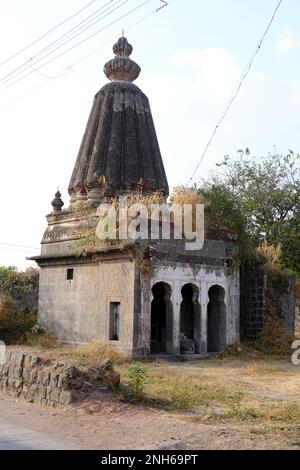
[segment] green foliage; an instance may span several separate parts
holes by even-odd
[[[144,366],[137,362],[133,362],[128,369],[127,373],[125,377],[125,382],[120,389],[121,393],[126,400],[131,401],[141,401],[144,397],[144,391],[148,376],[148,368]]]
[[[32,329],[32,333],[36,334],[37,335],[41,335],[45,334],[46,331],[45,330],[39,323],[36,323]]]
[[[9,298],[7,299],[0,300],[0,339],[7,344],[12,344],[18,342],[25,342],[27,333],[31,331],[37,320],[37,316],[34,314],[27,314],[21,313],[17,311],[16,303]]]
[[[18,271],[16,267],[0,267],[0,297],[10,297],[17,302],[19,311],[36,314],[37,312],[37,305],[38,287],[39,273],[38,269],[29,268],[24,272]]]
[[[13,296],[15,292],[22,294],[27,294],[32,292],[37,289],[38,281],[38,270],[36,269],[30,268],[23,272],[18,271],[16,267],[0,267],[0,294],[6,295]]]
[[[36,346],[40,348],[47,349],[47,350],[52,349],[58,348],[59,345],[57,337],[54,333],[47,331],[46,331],[40,327],[36,328],[36,324],[26,335],[26,344],[32,346]]]
[[[206,212],[206,217],[210,228],[223,228],[236,233],[241,237],[244,235],[245,231],[246,219],[241,206],[240,202],[225,186],[212,184],[211,186],[205,186],[198,188],[198,191],[208,202],[205,212]]]
[[[264,242],[275,246],[282,245],[282,266],[300,274],[300,155],[296,155],[291,151],[285,156],[277,154],[270,154],[259,159],[251,156],[249,151],[244,152],[240,151],[239,159],[233,159],[228,156],[224,158],[223,162],[217,165],[218,170],[212,174],[212,179],[198,189],[212,201],[212,210],[230,224],[243,234],[249,245],[257,246]],[[244,218],[240,218],[242,213]]]

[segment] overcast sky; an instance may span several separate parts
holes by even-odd
[[[142,4],[146,0],[130,0],[77,38],[40,62],[33,56],[109,1],[95,0],[87,9],[12,60],[0,66],[0,196],[1,212],[0,265],[15,265],[22,269],[29,265],[24,258],[37,253],[46,224],[45,215],[51,211],[51,201],[58,185],[67,207],[69,202],[67,188],[94,95],[107,81],[102,71],[104,63],[113,57],[112,50],[113,38],[121,35],[122,27],[134,48],[132,58],[140,64],[142,72],[136,83],[149,97],[170,187],[187,182],[231,93],[256,47],[277,4],[278,0],[173,0],[167,7],[128,31],[128,27],[164,3],[157,0],[150,0],[147,4],[37,71],[43,63]],[[300,0],[283,0],[282,5],[250,74],[198,172],[196,181],[205,176],[225,154],[235,155],[238,149],[248,148],[258,156],[275,149],[285,154],[290,148],[299,152],[300,80],[299,72],[300,34]],[[0,0],[0,64],[87,4],[88,0]],[[13,84],[22,74],[5,77],[25,62],[28,68],[23,74],[33,72],[25,78]],[[122,4],[125,0],[113,0],[109,6],[113,9]],[[99,47],[97,52],[76,65],[70,66]],[[2,243],[36,248],[23,250]],[[30,89],[41,86],[29,95]]]

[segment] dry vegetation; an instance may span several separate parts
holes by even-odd
[[[276,274],[282,271],[281,265],[282,259],[282,248],[281,244],[275,245],[269,244],[265,241],[256,248],[256,250],[258,255],[265,259],[266,265],[267,270],[272,273]]]
[[[106,345],[97,342],[84,345],[77,347],[63,347],[58,344],[54,335],[54,338],[49,332],[49,343],[53,338],[53,341],[50,348],[44,344],[39,344],[35,341],[27,346],[12,346],[12,349],[20,349],[23,353],[38,354],[46,360],[69,363],[83,367],[92,368],[96,368],[103,359],[111,359],[114,365],[123,365],[128,362],[128,358],[114,351]]]
[[[251,433],[273,436],[274,432],[279,440],[281,435],[293,445],[300,445],[300,367],[293,366],[287,356],[267,355],[251,346],[236,346],[220,357],[185,363],[168,363],[160,361],[144,364],[142,368],[146,368],[146,385],[138,400],[142,405],[173,415],[182,420],[209,426],[225,426],[239,428]],[[100,343],[94,343],[78,348],[63,348],[59,347],[46,351],[42,348],[28,347],[27,352],[40,354],[47,360],[69,362],[84,368],[97,367],[104,358],[111,358],[116,369],[121,374],[123,385],[128,381],[128,372],[133,364],[126,358]],[[121,389],[119,399],[126,399]],[[133,379],[137,380],[138,376],[134,375]],[[22,345],[22,351],[26,350]]]
[[[125,248],[127,246],[131,244],[131,240],[124,240],[119,238],[119,217],[121,209],[126,216],[128,224],[140,215],[147,215],[139,212],[138,204],[147,209],[148,214],[147,217],[151,218],[151,210],[154,205],[161,205],[167,202],[166,197],[160,192],[156,192],[150,195],[134,194],[127,195],[126,207],[121,207],[119,197],[112,198],[106,203],[115,211],[116,219],[116,232],[112,238],[108,235],[107,239],[101,239],[97,236],[96,227],[99,219],[87,209],[89,216],[87,221],[89,225],[84,233],[83,231],[83,238],[76,245],[78,256],[84,256],[95,249],[104,248],[110,245],[117,245]],[[208,202],[200,195],[195,191],[191,189],[182,187],[175,187],[169,202],[170,207],[174,205],[184,206],[186,204],[190,204],[195,207],[198,204],[203,204],[207,206]],[[104,211],[103,217],[110,216]],[[171,220],[173,215],[171,212]]]
[[[299,426],[300,418],[300,368],[293,366],[287,361],[264,360],[248,361],[231,358],[229,359],[218,359],[204,360],[192,363],[185,363],[171,364],[159,362],[148,365],[148,376],[143,403],[148,406],[173,413],[181,419],[207,425],[234,426],[240,426],[254,433],[269,434],[278,433],[283,435],[296,445],[300,444],[300,430]],[[125,369],[123,365],[121,369],[125,375]]]

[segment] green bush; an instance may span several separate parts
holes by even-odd
[[[40,326],[37,332],[36,325],[31,331],[26,334],[26,344],[30,346],[36,346],[40,348],[47,349],[54,349],[58,347],[59,345],[57,337],[54,333],[47,331],[43,330],[42,331]]]
[[[148,375],[148,368],[144,366],[137,362],[135,362],[129,367],[126,375],[124,384],[121,387],[121,393],[126,400],[131,401],[141,401],[144,397],[144,389],[147,381]]]
[[[37,269],[29,268],[25,271],[18,271],[16,267],[0,267],[0,297],[9,298],[16,302],[16,308],[18,312],[23,312],[24,314],[31,313],[37,314],[38,306],[38,294],[39,272]]]
[[[18,342],[22,343],[26,341],[26,336],[32,329],[37,322],[37,318],[36,314],[28,313],[18,312],[15,302],[9,298],[4,299],[0,300],[0,340],[4,341],[7,344],[12,344]]]

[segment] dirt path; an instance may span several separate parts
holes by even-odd
[[[284,449],[293,448],[287,440],[283,440],[281,435],[252,432],[248,428],[225,426],[211,426],[189,423],[169,414],[150,410],[122,403],[109,394],[97,395],[93,400],[84,403],[77,407],[66,409],[53,409],[41,408],[32,404],[0,397],[0,448],[27,448],[38,449],[42,448],[79,449],[181,449],[191,449],[195,450],[210,449]]]

